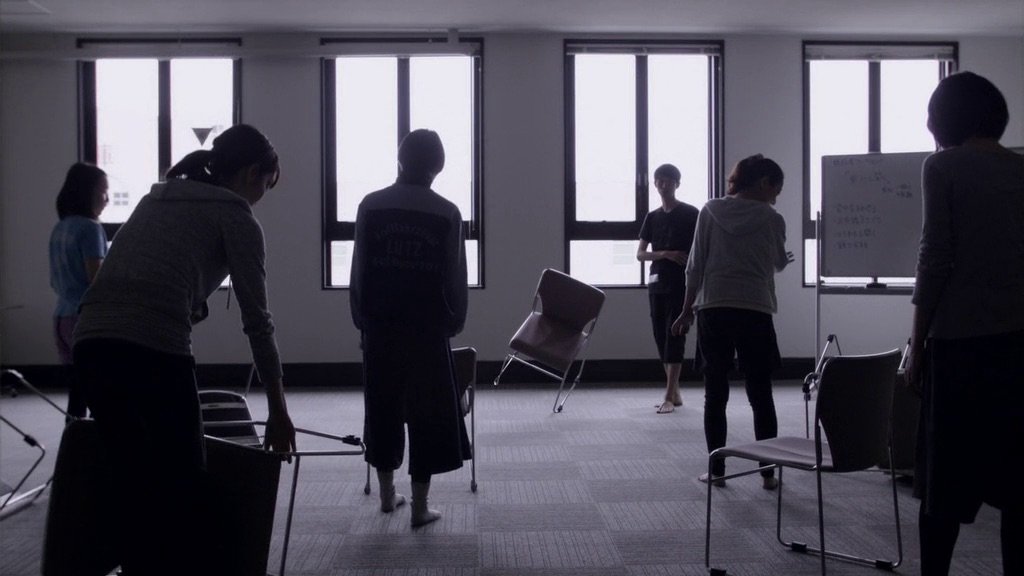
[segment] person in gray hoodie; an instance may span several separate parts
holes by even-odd
[[[295,451],[295,432],[284,400],[282,370],[266,295],[264,236],[251,208],[277,181],[280,172],[276,152],[264,135],[249,125],[235,125],[214,139],[212,150],[193,151],[167,172],[167,182],[154,184],[116,235],[111,250],[82,300],[74,336],[74,367],[86,390],[87,402],[98,427],[101,447],[109,461],[112,507],[120,533],[114,535],[125,573],[153,575],[201,573],[211,559],[203,559],[201,538],[205,453],[191,339],[192,325],[206,317],[206,300],[230,273],[258,374],[266,389],[269,414],[265,434],[266,447],[279,451]]]
[[[686,270],[686,292],[682,311],[673,324],[674,333],[686,333],[697,316],[697,366],[703,371],[705,386],[704,428],[708,453],[725,445],[727,433],[726,407],[729,396],[728,373],[736,356],[745,378],[745,388],[754,416],[755,438],[759,440],[777,436],[777,419],[772,393],[771,373],[781,364],[772,316],[778,310],[773,276],[793,261],[793,255],[785,250],[785,221],[772,207],[783,186],[784,175],[777,163],[759,154],[740,160],[729,177],[728,197],[709,200],[700,212]],[[723,487],[726,481],[716,478],[725,474],[724,460],[712,462],[711,479],[706,472],[699,479]],[[773,489],[778,485],[772,470],[762,473],[764,489]]]

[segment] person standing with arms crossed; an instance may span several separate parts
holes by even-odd
[[[908,383],[922,393],[914,494],[921,499],[919,522],[922,576],[948,575],[961,524],[973,522],[983,502],[1001,511],[1001,543],[1004,575],[1024,575],[1024,497],[1018,477],[998,464],[1021,455],[1024,444],[1024,394],[1019,364],[1024,348],[1024,158],[998,144],[1010,119],[1005,98],[989,80],[968,71],[943,78],[929,100],[927,125],[940,149],[925,160],[922,172],[924,217],[913,302],[914,316],[906,374]]]
[[[740,160],[728,178],[728,197],[709,200],[698,216],[697,228],[686,270],[686,294],[681,313],[673,325],[673,333],[686,333],[697,315],[697,361],[703,371],[705,386],[704,430],[709,453],[726,444],[727,432],[726,408],[729,396],[728,374],[736,356],[745,378],[746,393],[753,412],[755,437],[759,440],[776,437],[778,425],[773,398],[771,374],[781,363],[772,316],[778,310],[773,276],[793,261],[793,255],[785,250],[785,220],[772,208],[783,186],[784,174],[776,162],[759,154]],[[714,478],[725,474],[724,460],[719,459],[712,463],[711,478],[705,472],[698,479],[722,487],[726,481]],[[776,489],[778,482],[772,470],[762,472],[764,489]]]
[[[399,173],[396,184],[367,195],[358,206],[350,285],[350,303],[353,322],[361,332],[365,408],[364,437],[367,462],[377,470],[382,512],[389,513],[405,503],[405,497],[396,492],[393,475],[403,462],[406,424],[409,438],[409,470],[412,492],[411,526],[418,527],[439,520],[441,512],[427,507],[431,476],[460,468],[471,450],[459,402],[449,339],[461,332],[466,319],[468,294],[466,261],[461,216],[457,206],[429,188],[446,163],[443,146],[437,132],[421,129],[410,132],[401,142],[398,153]]]
[[[234,125],[215,138],[211,150],[195,150],[169,169],[165,181],[154,185],[119,231],[109,253],[82,302],[74,337],[74,367],[87,391],[88,405],[97,424],[101,446],[110,462],[112,505],[119,531],[116,536],[125,574],[154,576],[214,573],[205,550],[216,538],[204,538],[205,448],[191,339],[192,326],[207,316],[206,300],[230,273],[258,375],[266,389],[268,412],[265,436],[266,448],[284,452],[295,450],[295,432],[286,406],[282,381],[282,369],[267,301],[264,235],[251,209],[277,181],[280,173],[277,153],[264,135],[250,125]]]
[[[107,253],[107,237],[99,218],[108,203],[108,179],[106,173],[96,166],[79,162],[70,167],[56,201],[56,207],[59,219],[52,231],[49,244],[50,284],[58,296],[53,323],[54,336],[61,364],[62,380],[68,385],[68,398],[67,411],[70,417],[84,418],[87,412],[85,391],[74,376],[72,351],[74,329],[78,319],[78,310],[83,296],[95,277]]]
[[[636,260],[651,262],[648,280],[650,311],[654,337],[666,377],[666,388],[663,401],[657,408],[657,414],[670,413],[683,404],[679,384],[685,346],[685,334],[675,335],[672,330],[672,323],[682,310],[685,288],[684,270],[693,240],[699,211],[694,207],[676,199],[675,193],[681,183],[681,173],[673,164],[663,164],[654,171],[654,180],[662,205],[647,215],[641,228]]]

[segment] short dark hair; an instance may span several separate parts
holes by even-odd
[[[784,174],[780,166],[774,161],[760,154],[756,154],[743,159],[737,163],[728,179],[729,189],[729,194],[751,187],[763,178],[767,178],[770,184],[775,185],[782,183],[784,179]]]
[[[661,179],[670,180],[676,182],[677,184],[681,182],[681,173],[679,169],[672,164],[667,164],[667,163],[659,166],[654,172],[654,176],[655,180]]]
[[[239,170],[255,164],[260,168],[262,174],[272,174],[274,178],[271,188],[277,183],[280,175],[278,156],[272,144],[259,130],[249,124],[237,124],[224,131],[213,140],[213,146],[211,150],[202,149],[191,152],[168,170],[165,177],[169,179],[176,178],[189,179],[216,185],[221,185],[234,176]]]
[[[445,164],[445,151],[439,135],[434,131],[426,129],[418,129],[411,132],[403,138],[398,151],[398,162],[400,166],[403,179],[407,181],[429,185],[432,181],[433,177],[440,173]]]
[[[107,177],[106,173],[95,165],[79,162],[70,167],[56,201],[56,208],[59,219],[74,215],[93,218],[93,196],[99,183]]]
[[[928,103],[928,118],[927,125],[940,147],[959,146],[972,137],[993,138],[997,140],[1002,137],[1008,123],[1009,116],[1007,103],[1003,95],[995,85],[986,78],[971,72],[961,72],[951,75],[939,82]]]

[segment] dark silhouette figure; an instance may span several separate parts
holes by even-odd
[[[269,413],[265,435],[266,447],[279,451],[294,451],[295,434],[284,399],[281,366],[266,296],[264,232],[250,209],[278,181],[278,156],[266,137],[250,125],[236,125],[216,137],[211,150],[193,151],[167,172],[167,182],[155,184],[120,230],[98,275],[83,299],[74,344],[74,365],[87,390],[89,402],[112,473],[109,481],[125,574],[164,575],[205,572],[211,560],[202,550],[212,539],[202,537],[205,453],[191,339],[192,324],[205,317],[206,300],[230,273],[258,374],[266,389]]]
[[[61,379],[68,389],[67,413],[75,417],[86,417],[86,393],[74,377],[72,366],[73,331],[78,320],[78,309],[83,296],[95,277],[107,253],[107,236],[98,218],[108,203],[108,178],[103,170],[91,164],[75,163],[69,169],[56,201],[56,208],[59,220],[51,232],[49,243],[50,284],[58,297],[53,319],[53,333],[61,365]]]
[[[922,499],[920,511],[921,568],[923,576],[948,575],[961,523],[972,523],[983,502],[1001,510],[1001,538],[1004,574],[1024,574],[1024,495],[1015,474],[992,464],[1018,456],[1024,443],[1024,388],[1020,384],[1020,359],[1024,346],[1024,158],[998,144],[1008,123],[1008,104],[998,89],[987,79],[967,71],[942,79],[928,103],[928,127],[941,149],[928,157],[923,166],[924,220],[913,300],[915,307],[906,381],[922,393],[914,492]]]
[[[394,488],[393,472],[403,463],[406,425],[409,439],[409,472],[412,482],[412,527],[420,526],[439,519],[440,513],[427,507],[431,475],[459,468],[470,455],[469,440],[460,411],[449,340],[463,329],[467,308],[467,275],[461,214],[456,206],[429,188],[444,165],[444,148],[436,132],[420,129],[405,136],[398,152],[399,174],[396,184],[367,195],[358,207],[350,295],[352,317],[362,336],[365,418],[366,461],[376,469],[380,487],[381,510],[389,513],[406,501]]]

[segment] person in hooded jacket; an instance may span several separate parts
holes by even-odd
[[[75,330],[73,352],[76,375],[85,386],[88,405],[99,431],[100,447],[110,464],[110,503],[119,533],[110,536],[117,542],[124,574],[166,575],[188,573],[214,573],[202,550],[211,539],[203,538],[205,486],[205,449],[191,340],[192,326],[207,316],[206,300],[230,273],[258,375],[266,388],[268,413],[264,442],[269,449],[286,452],[295,450],[295,432],[286,407],[282,383],[282,369],[267,301],[264,235],[250,208],[277,182],[280,172],[277,153],[265,136],[252,126],[241,124],[228,129],[214,139],[212,150],[195,150],[167,171],[166,182],[154,184],[116,235],[108,255],[83,298]]]
[[[741,160],[728,178],[729,189],[726,197],[709,200],[699,213],[695,235],[686,268],[686,292],[682,311],[673,324],[674,333],[686,333],[697,316],[697,365],[703,371],[705,386],[704,427],[708,453],[725,445],[727,430],[726,408],[729,396],[728,373],[736,356],[744,376],[746,393],[753,412],[756,440],[776,437],[778,425],[772,392],[771,374],[781,362],[772,316],[778,310],[773,276],[793,261],[793,255],[785,250],[785,221],[772,207],[783,186],[784,173],[776,162],[758,154]],[[721,487],[726,481],[716,478],[725,474],[724,460],[719,459],[712,463],[711,478],[705,473],[698,479]],[[765,490],[778,487],[774,471],[763,471],[762,476]]]

